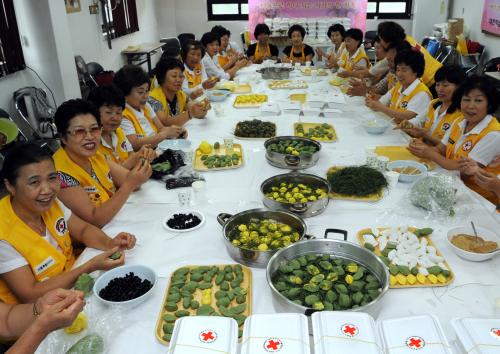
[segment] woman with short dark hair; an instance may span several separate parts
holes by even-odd
[[[192,100],[198,97],[203,93],[203,89],[212,89],[218,81],[217,77],[213,76],[209,78],[202,63],[202,59],[206,53],[203,45],[200,41],[190,40],[184,46],[182,50],[182,57],[184,64],[184,75],[186,79],[183,83],[183,90]]]
[[[284,55],[281,60],[286,63],[297,63],[304,64],[307,62],[311,62],[314,56],[314,52],[313,48],[308,45],[303,43],[304,38],[306,33],[305,29],[301,25],[295,24],[289,28],[288,33],[288,37],[291,39],[292,45],[285,47],[283,51]]]
[[[279,55],[279,49],[274,45],[269,43],[269,36],[271,33],[269,28],[265,23],[260,23],[255,26],[254,32],[254,36],[257,41],[256,43],[252,44],[248,47],[247,54],[248,58],[255,64],[259,64],[268,59],[276,60]]]
[[[370,68],[371,66],[369,59],[362,45],[363,37],[363,33],[360,29],[352,28],[345,32],[344,42],[346,50],[343,52],[341,57],[338,61],[339,70],[339,74],[343,72],[350,72],[356,69],[361,69]],[[338,75],[342,77],[343,75]]]
[[[318,61],[321,61],[323,57],[326,59],[326,66],[329,68],[338,68],[338,61],[341,57],[345,49],[344,37],[346,32],[344,26],[340,24],[335,24],[330,26],[328,30],[327,35],[331,42],[332,46],[328,48],[326,54],[323,51],[319,46],[316,50],[317,55],[318,53]]]

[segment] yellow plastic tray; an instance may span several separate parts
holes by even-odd
[[[236,108],[257,108],[261,106],[264,103],[268,101],[268,97],[267,95],[257,94],[252,94],[248,95],[240,95],[235,98],[233,105]],[[247,97],[249,96],[254,96],[259,99],[258,100],[258,101],[253,103],[241,102],[243,98],[243,97]]]
[[[422,163],[427,166],[428,169],[431,170],[435,169],[437,165],[432,161],[425,159],[420,158],[414,155],[408,150],[406,146],[376,146],[374,153],[380,156],[385,156],[389,158],[391,162],[399,160],[411,160],[416,161]]]
[[[304,89],[308,88],[308,84],[304,81],[288,80],[272,80],[268,85],[269,88],[274,90],[283,89]]]
[[[410,288],[433,287],[441,287],[449,285],[454,279],[454,274],[446,260],[443,260],[444,263],[450,272],[450,275],[445,283],[432,283],[427,279],[425,285],[418,282],[414,284],[410,284],[402,285],[398,284],[389,287],[392,288]],[[364,240],[363,235],[371,233],[371,229],[367,228],[360,230],[357,234],[357,238],[360,245],[364,247]],[[437,248],[430,237],[432,235],[424,236],[419,238],[426,237],[428,244],[428,246],[432,246],[436,248],[436,253],[438,256],[442,256],[441,252]],[[378,246],[374,249],[374,253],[378,256],[382,255]],[[413,227],[409,227],[410,231],[414,232],[417,228]],[[377,228],[377,230],[382,231],[388,228]]]
[[[212,149],[212,152],[209,154],[203,154],[199,156],[195,156],[193,163],[193,169],[197,171],[213,171],[224,170],[235,169],[240,167],[244,165],[244,160],[243,149],[240,144],[233,144],[233,151],[228,154],[238,153],[241,157],[239,161],[238,165],[223,167],[212,168],[210,169],[204,165],[202,159],[201,161],[201,156],[204,155],[212,156],[213,155],[226,155],[226,150],[225,146],[221,143],[219,150]]]
[[[363,197],[346,195],[330,192],[329,196],[331,199],[342,200],[354,201],[371,202],[377,202],[384,198],[385,193],[385,189],[382,188],[378,193],[368,195]],[[335,172],[345,167],[343,166],[335,166],[328,169],[327,174],[330,172]]]
[[[173,312],[167,311],[166,308],[167,298],[171,288],[171,278],[162,302],[162,306],[159,313],[155,330],[155,335],[159,342],[165,345],[169,345],[169,342],[163,339],[164,334],[163,327],[164,322],[162,317],[166,314],[173,314]],[[243,282],[241,283],[240,287],[247,290],[246,303],[247,305],[246,310],[241,314],[249,317],[252,313],[252,271],[247,267],[241,265],[244,276]],[[216,291],[220,290],[219,286],[215,284],[215,276],[212,280],[213,285],[212,290],[212,302],[210,305],[218,312],[216,304],[216,300],[214,295]],[[197,289],[193,295],[194,300],[197,300],[201,304],[202,289]],[[222,265],[208,265],[209,267],[216,266],[222,269],[227,265],[232,266],[237,264],[224,264]],[[195,316],[197,310],[188,309],[191,315]],[[187,268],[191,269],[199,267],[194,265],[177,268]],[[184,309],[182,305],[182,297],[178,304],[179,309]],[[234,298],[230,305],[234,306],[238,305]]]
[[[302,102],[300,103],[305,104],[307,98],[307,94],[291,94],[290,93],[289,98],[291,101]]]
[[[297,129],[299,125],[303,126],[305,132],[307,132],[311,129],[315,128],[322,125],[324,123],[300,123],[296,122],[295,124],[294,122],[294,135],[298,137],[298,133]],[[330,129],[333,134],[333,138],[332,139],[324,138],[311,138],[314,140],[327,143],[334,142],[337,140],[337,135],[334,127],[330,124],[328,124]]]

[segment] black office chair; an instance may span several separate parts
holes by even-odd
[[[494,72],[498,71],[498,65],[500,65],[500,57],[496,57],[489,60],[483,65],[482,71],[483,75],[485,72]]]
[[[177,37],[179,41],[181,48],[184,46],[187,41],[191,40],[195,40],[196,38],[194,34],[192,33],[182,33],[177,36]]]
[[[96,76],[101,73],[104,72],[104,69],[99,63],[95,62],[90,62],[86,64],[87,71],[91,76],[91,77],[95,79]]]

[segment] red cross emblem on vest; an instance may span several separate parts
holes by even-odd
[[[203,331],[199,334],[199,338],[202,343],[208,343],[206,344],[212,343],[216,341],[218,336],[216,332],[212,330],[208,329],[208,330]]]
[[[412,336],[407,339],[406,342],[407,347],[414,350],[418,350],[424,348],[425,346],[425,342],[423,339],[423,338],[416,336]]]
[[[57,232],[60,236],[63,236],[65,233],[67,229],[67,225],[65,219],[61,217],[61,218],[58,219],[55,224],[55,228]]]
[[[344,324],[341,329],[343,335],[350,337],[354,337],[358,335],[359,334],[359,330],[358,327],[352,324]]]
[[[283,343],[280,339],[274,338],[269,338],[271,339],[267,339],[264,343],[264,349],[268,352],[277,352],[282,349],[283,345]]]
[[[444,123],[442,127],[442,131],[446,132],[451,126],[450,123]]]
[[[498,328],[493,328],[490,330],[490,334],[495,338],[499,340],[500,340],[500,329]]]
[[[464,142],[462,146],[463,151],[468,151],[472,149],[472,143],[469,139],[468,141]]]

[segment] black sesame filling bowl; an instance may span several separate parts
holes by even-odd
[[[189,232],[195,230],[199,228],[203,225],[205,221],[205,217],[201,212],[196,210],[187,209],[169,213],[162,223],[163,226],[167,231],[177,233]]]
[[[135,264],[121,266],[110,270],[101,275],[95,282],[93,289],[93,293],[99,301],[105,305],[117,305],[129,308],[135,307],[148,299],[152,294],[157,281],[157,276],[154,270],[144,265]]]

